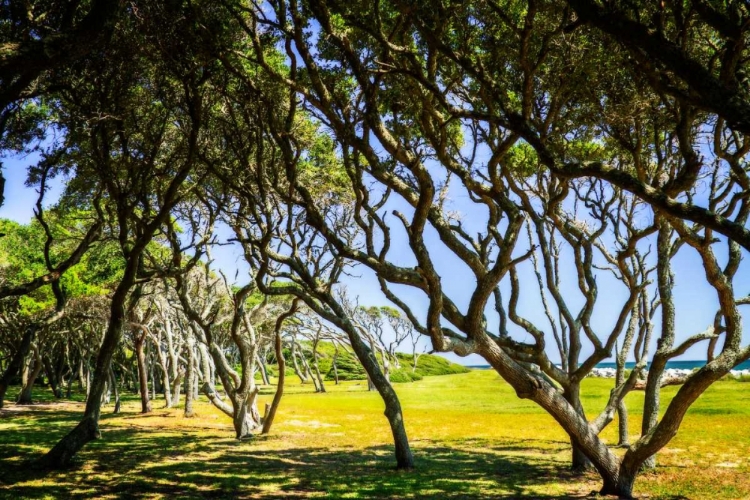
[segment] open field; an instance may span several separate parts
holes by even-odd
[[[162,410],[163,400],[154,401],[154,413],[141,416],[137,399],[128,394],[121,415],[110,415],[112,405],[105,407],[101,425],[104,438],[88,445],[79,455],[77,465],[70,470],[48,473],[29,470],[28,463],[54,444],[76,422],[83,409],[82,402],[49,402],[23,408],[10,403],[0,414],[0,498],[157,498],[164,497],[195,498],[456,498],[519,497],[540,498],[585,497],[600,487],[596,474],[573,478],[566,468],[569,450],[566,436],[549,416],[529,402],[517,399],[511,389],[492,371],[473,371],[467,374],[429,377],[415,383],[395,385],[405,410],[406,425],[417,457],[417,471],[394,472],[388,429],[378,394],[365,392],[365,382],[330,383],[328,394],[311,394],[311,387],[290,383],[271,435],[243,442],[232,439],[231,421],[203,400],[197,407],[199,418],[184,419],[181,409]],[[715,384],[691,409],[678,436],[659,456],[659,472],[642,475],[636,484],[636,495],[649,498],[750,498],[750,384],[726,381]],[[592,413],[603,406],[611,380],[589,379],[585,383],[587,412]],[[630,394],[631,431],[635,437],[639,431],[642,393]],[[604,433],[610,442],[615,441],[616,421]],[[260,404],[271,399],[273,388],[268,387]],[[675,387],[663,389],[665,399],[675,392]],[[46,398],[46,391],[38,388],[38,397]]]

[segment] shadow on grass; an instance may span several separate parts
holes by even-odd
[[[102,497],[122,499],[152,497],[189,498],[297,498],[316,497],[457,499],[462,498],[580,498],[598,486],[590,487],[577,496],[564,496],[565,485],[582,479],[572,475],[564,465],[545,456],[562,450],[565,443],[509,440],[505,442],[467,440],[454,443],[423,441],[416,443],[417,469],[412,471],[398,471],[393,469],[393,448],[389,446],[330,450],[315,446],[265,450],[285,445],[283,436],[259,437],[253,442],[240,443],[221,433],[219,437],[172,429],[168,434],[142,428],[110,427],[105,430],[104,439],[92,442],[80,453],[75,466],[63,471],[38,471],[29,466],[78,420],[80,413],[57,411],[52,415],[35,415],[33,421],[0,433],[0,498],[79,498]],[[592,475],[584,484],[599,484]]]
[[[555,468],[524,459],[506,458],[491,453],[458,451],[449,447],[430,446],[419,451],[416,471],[398,471],[393,469],[392,448],[377,447],[360,450],[329,451],[317,448],[265,451],[241,450],[229,440],[221,440],[211,444],[196,443],[192,436],[150,438],[128,429],[107,432],[107,443],[97,443],[86,452],[81,463],[68,471],[48,472],[30,470],[28,463],[20,463],[8,468],[0,484],[7,483],[0,491],[15,497],[36,498],[51,497],[60,498],[91,497],[130,498],[162,495],[183,498],[282,498],[315,496],[373,498],[446,498],[527,497],[524,487],[560,481],[565,473]],[[191,459],[190,453],[219,452],[217,457],[206,459]],[[560,498],[558,494],[546,498]],[[534,498],[545,498],[535,493]]]

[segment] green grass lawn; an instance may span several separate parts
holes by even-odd
[[[417,461],[416,471],[395,472],[387,422],[382,415],[383,405],[376,393],[367,393],[365,381],[328,384],[329,394],[313,394],[311,385],[289,384],[271,435],[240,443],[232,438],[231,422],[201,398],[196,419],[183,419],[181,409],[162,410],[163,400],[154,401],[154,413],[141,416],[137,397],[128,394],[121,415],[110,415],[112,406],[105,407],[101,425],[104,438],[88,445],[79,455],[76,467],[60,472],[37,472],[28,466],[78,421],[84,405],[80,402],[44,402],[29,408],[9,404],[0,413],[0,498],[317,498],[538,498],[585,497],[600,487],[597,475],[573,476],[567,470],[569,444],[556,422],[533,404],[522,400],[492,371],[474,371],[464,374],[431,377],[412,383],[395,385],[404,406],[407,429]],[[691,409],[679,434],[659,456],[659,471],[642,475],[636,485],[636,495],[649,498],[750,498],[750,383],[718,382]],[[612,381],[587,378],[584,385],[586,410],[592,415],[603,406]],[[639,435],[642,393],[629,395],[632,437]],[[603,434],[608,441],[616,441],[615,421]],[[261,405],[272,397],[273,387],[264,390]],[[677,389],[663,389],[665,400]],[[37,390],[39,399],[48,398],[44,389]]]

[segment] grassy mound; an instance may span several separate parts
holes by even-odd
[[[398,383],[412,382],[421,379],[426,376],[434,376],[467,373],[469,369],[437,355],[423,354],[418,358],[416,369],[413,369],[413,359],[410,354],[402,353],[397,353],[398,367],[392,360],[391,364],[390,377],[391,382]],[[336,366],[339,380],[366,380],[366,372],[352,352],[339,348],[336,360]],[[336,353],[335,346],[329,342],[321,342],[318,347],[318,362],[321,373],[324,374],[325,380],[334,380],[333,360]],[[302,349],[312,367],[311,344],[302,341]],[[291,359],[291,353],[285,349],[285,357],[287,361],[287,376],[294,376]],[[275,360],[271,360],[268,367],[270,375],[275,375],[276,371]],[[382,365],[382,361],[378,355],[378,360]]]

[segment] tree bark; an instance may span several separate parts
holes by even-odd
[[[661,377],[659,384],[659,388],[674,385],[681,385],[685,383],[689,377],[689,375],[674,375],[676,376],[665,377],[667,378]],[[647,381],[643,380],[640,380],[635,383],[634,390],[647,390]]]
[[[0,379],[0,408],[2,408],[4,403],[4,399],[8,388],[12,380],[21,368],[28,353],[37,331],[36,325],[31,325],[26,328],[18,349],[9,363]]]
[[[111,384],[111,380],[108,378],[105,382],[105,389],[103,394],[101,400],[102,405],[106,405],[110,403],[112,391]]]
[[[264,357],[258,355],[257,362],[261,375],[262,381],[264,385],[270,385],[270,382],[268,374]]]
[[[155,364],[152,359],[152,355],[148,355],[146,360],[147,364],[149,377],[151,384],[151,401],[155,401],[157,392],[161,392],[161,387],[157,387],[159,384],[154,372],[155,371],[154,366]]]
[[[403,415],[398,396],[391,385],[382,372],[373,353],[362,340],[353,325],[351,329],[347,329],[347,333],[354,352],[368,375],[368,381],[377,389],[385,404],[385,415],[390,425],[394,441],[397,464],[398,469],[410,469],[414,467],[414,461],[404,424]]]
[[[307,358],[304,352],[300,348],[299,352],[306,380],[312,380],[315,387],[316,392],[320,391],[319,390],[317,383]]]
[[[298,359],[298,353],[295,341],[293,339],[291,347],[291,354],[293,362],[293,367],[295,374],[299,377],[301,384],[307,382],[307,378],[305,373],[300,369]]]
[[[629,445],[628,413],[627,407],[622,400],[618,406],[617,414],[618,412],[618,428],[619,434],[618,445],[624,447]]]
[[[596,431],[558,389],[544,379],[529,372],[515,361],[492,340],[481,336],[476,342],[477,352],[485,358],[490,364],[514,389],[519,397],[532,400],[552,415],[569,435],[576,446],[592,463],[603,479],[607,490],[620,489],[625,492],[628,487],[627,474],[622,475],[621,461],[598,436]],[[629,486],[631,490],[637,469],[630,479]]]
[[[171,408],[173,405],[172,389],[173,385],[170,379],[169,368],[169,362],[159,343],[156,338],[154,341],[154,350],[156,351],[156,355],[158,359],[158,365],[161,372],[161,392],[163,393],[165,400],[165,408]]]
[[[317,354],[314,350],[313,355],[313,366],[314,370],[318,383],[318,392],[325,393],[326,391],[323,378],[320,371],[317,356]]]
[[[571,437],[572,458],[571,459],[571,468],[574,472],[583,473],[593,469],[593,465],[586,455],[575,442]],[[576,383],[571,385],[564,393],[564,397],[581,417],[585,420],[585,414],[580,399],[580,385]]]
[[[119,391],[115,374],[113,369],[110,365],[109,376],[110,384],[114,393],[115,399],[115,404],[113,413],[116,414],[120,413],[121,404]]]
[[[237,440],[247,439],[252,437],[252,431],[259,427],[260,423],[260,417],[258,413],[256,405],[257,391],[253,391],[248,395],[235,394],[235,399],[233,402],[233,422]]]
[[[277,411],[284,392],[285,374],[286,365],[283,353],[281,336],[277,326],[277,332],[275,338],[274,345],[278,368],[278,372],[277,387],[270,408],[266,414],[261,433],[264,434],[268,434],[272,426]],[[282,320],[281,316],[279,319]]]
[[[171,403],[166,407],[174,407],[179,405],[180,398],[181,394],[181,390],[185,372],[181,370],[177,372],[177,376],[171,381],[171,385],[170,398]]]
[[[134,335],[139,381],[139,389],[142,407],[141,413],[148,413],[152,411],[152,408],[149,396],[147,363],[145,353],[145,334],[142,335],[144,336],[140,338]]]
[[[195,354],[194,347],[190,342],[187,349],[188,353],[185,398],[184,417],[191,418],[195,416],[194,407],[194,400],[195,390],[194,390],[196,374],[195,366]]]
[[[185,370],[181,369],[179,353],[181,346],[176,349],[174,343],[172,328],[172,321],[166,320],[164,327],[164,331],[167,342],[166,344],[168,357],[168,363],[164,363],[164,369],[170,368],[171,372],[170,376],[171,380],[171,384],[170,405],[174,407],[179,405],[182,383],[185,376]]]
[[[71,370],[68,376],[68,378],[66,386],[66,397],[67,399],[71,399],[72,395],[72,385],[74,377],[74,373]]]
[[[101,410],[101,398],[104,388],[104,383],[109,374],[112,358],[119,345],[125,321],[125,303],[129,292],[135,280],[140,253],[133,250],[126,266],[124,274],[112,298],[111,302],[109,322],[98,354],[92,383],[90,389],[91,397],[87,398],[86,406],[83,417],[79,424],[66,435],[40,460],[39,465],[48,468],[58,468],[68,466],[77,452],[90,441],[101,437],[98,424]],[[142,242],[142,247],[148,242]]]
[[[62,397],[62,393],[59,384],[60,382],[60,378],[57,371],[54,368],[48,356],[43,356],[42,359],[43,364],[50,388],[55,398],[58,399]]]
[[[626,471],[621,468],[618,474],[613,477],[603,477],[604,481],[600,494],[605,495],[612,495],[624,499],[629,499],[633,498],[632,493],[635,480],[637,474],[629,471]]]
[[[385,378],[390,382],[390,370],[391,372],[390,360],[388,354],[385,350],[386,349],[381,349],[381,356],[383,363],[383,370]]]
[[[33,404],[32,397],[32,391],[37,378],[43,367],[43,365],[37,345],[32,345],[33,355],[30,359],[24,370],[22,388],[16,404],[25,405]]]

